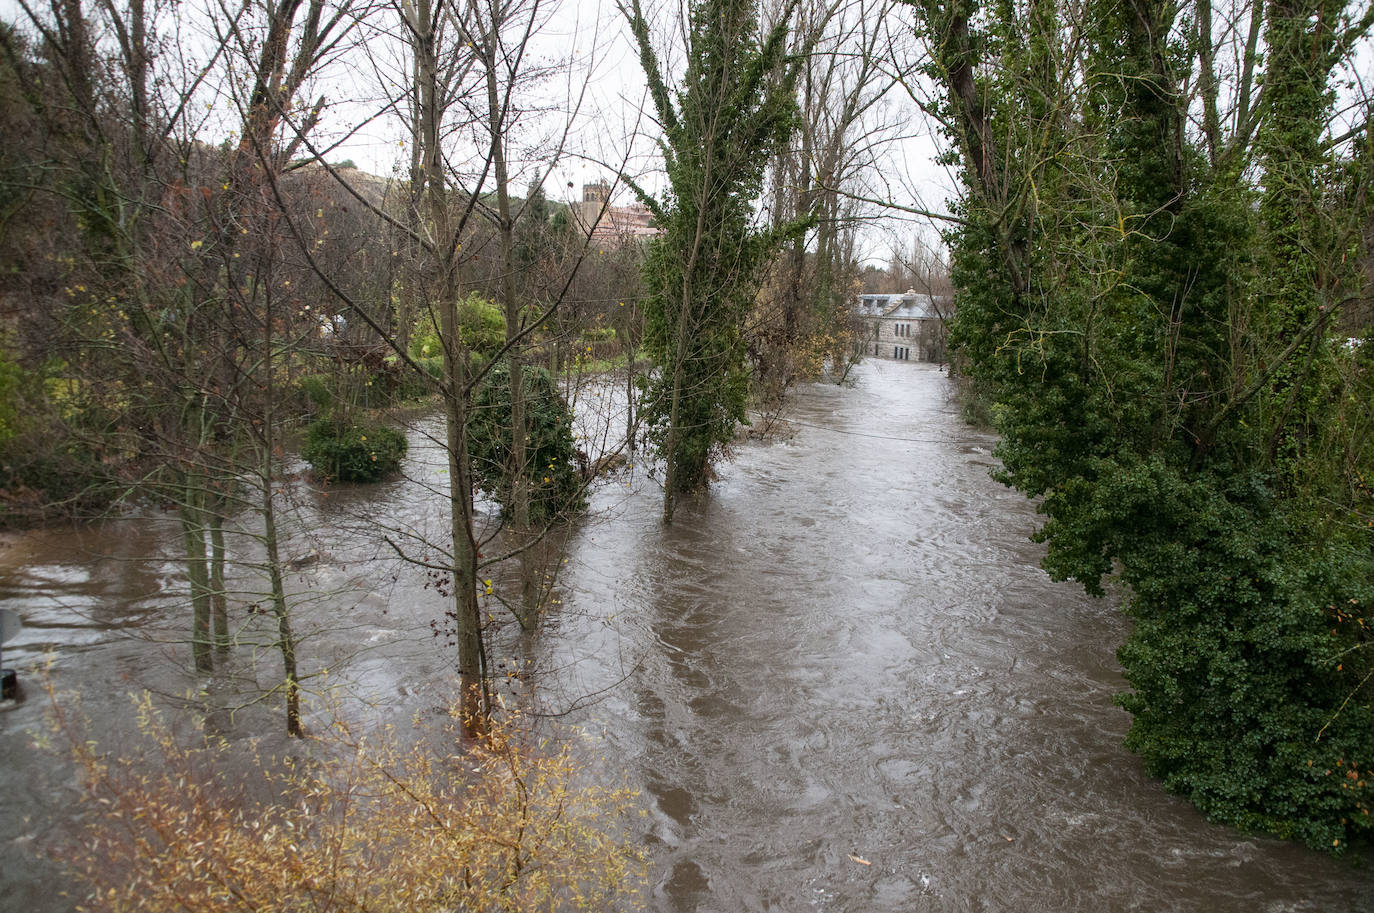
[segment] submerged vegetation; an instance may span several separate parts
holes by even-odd
[[[541,524],[573,514],[585,506],[585,481],[579,470],[579,455],[574,442],[572,413],[551,372],[537,367],[522,371],[526,417],[526,451],[528,463],[538,470],[526,480],[529,521]],[[513,502],[515,477],[511,470],[511,376],[507,365],[498,362],[487,374],[475,401],[468,427],[474,479],[508,511]]]
[[[376,482],[397,471],[407,450],[407,440],[402,432],[381,424],[352,422],[339,418],[322,418],[308,426],[301,455],[312,467],[317,478],[326,482],[361,483]]]

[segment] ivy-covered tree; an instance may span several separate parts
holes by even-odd
[[[1374,535],[1371,531],[1369,357],[1343,339],[1369,330],[1349,320],[1338,338],[1341,309],[1364,299],[1362,264],[1368,262],[1369,123],[1337,137],[1332,112],[1336,68],[1368,34],[1374,15],[1336,2],[1238,5],[1221,16],[1251,25],[1212,39],[1213,5],[1141,0],[1066,8],[1047,0],[982,5],[968,0],[918,0],[915,4],[942,116],[964,184],[950,244],[958,310],[952,338],[971,373],[993,392],[1003,480],[1040,499],[1046,570],[1101,595],[1106,577],[1116,575],[1135,626],[1119,655],[1131,689],[1120,701],[1135,717],[1126,741],[1152,772],[1214,819],[1337,851],[1374,833],[1374,654],[1368,608],[1374,589]],[[1215,60],[1236,59],[1239,72],[1223,97]]]
[[[661,143],[669,187],[662,201],[636,191],[654,215],[662,233],[651,243],[644,271],[647,292],[645,349],[660,368],[645,397],[642,412],[665,463],[663,519],[671,521],[677,497],[707,484],[713,465],[744,419],[749,383],[743,325],[753,301],[759,271],[779,244],[804,226],[788,224],[767,232],[755,227],[754,202],[762,192],[764,171],[771,155],[782,147],[794,125],[796,61],[786,55],[787,27],[797,3],[786,3],[771,28],[762,29],[758,4],[752,0],[698,0],[688,7],[686,66],[681,89],[673,93],[662,71],[638,0],[626,10],[663,135]]]

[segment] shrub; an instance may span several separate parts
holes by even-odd
[[[121,466],[132,457],[119,443],[120,410],[105,399],[91,394],[97,387],[75,383],[59,384],[48,375],[56,363],[27,370],[0,346],[0,528],[18,527],[59,517],[78,517],[103,510],[124,490],[117,477]]]
[[[317,410],[325,410],[332,406],[336,398],[333,381],[328,374],[310,374],[302,376],[299,380],[299,387],[308,402]]]
[[[240,910],[281,913],[312,909],[390,913],[445,910],[528,911],[635,909],[644,873],[642,854],[626,837],[635,795],[625,789],[588,785],[572,751],[538,748],[512,723],[494,722],[490,738],[454,751],[461,738],[456,719],[441,732],[400,733],[389,727],[361,737],[339,722],[299,749],[307,761],[247,759],[228,741],[185,741],[144,698],[137,708],[141,735],[137,752],[120,756],[102,753],[71,714],[58,705],[54,728],[81,773],[78,803],[86,821],[61,858],[87,895],[77,899],[78,909],[194,913]],[[266,799],[247,787],[251,781],[270,785]]]
[[[470,352],[490,358],[502,349],[506,339],[506,327],[503,313],[497,306],[475,292],[458,303],[458,331],[461,342]],[[419,359],[442,358],[443,351],[437,328],[432,316],[426,315],[416,328],[410,346],[411,357]]]
[[[315,474],[325,481],[354,483],[378,481],[398,469],[407,448],[406,438],[401,432],[383,425],[355,423],[336,418],[321,418],[308,427],[302,455],[311,465]]]
[[[583,483],[577,467],[578,454],[573,441],[571,411],[559,391],[553,375],[544,368],[526,366],[522,371],[527,423],[526,461],[530,499],[530,520],[540,523],[581,509],[584,503]],[[511,508],[512,480],[510,469],[511,431],[511,388],[509,368],[503,361],[491,369],[478,392],[468,424],[469,443],[474,479],[506,509]]]
[[[394,362],[397,372],[394,393],[396,399],[402,401],[422,399],[435,391],[429,379],[438,380],[442,378],[443,361],[441,357],[419,357],[414,360],[427,377]]]
[[[590,327],[585,329],[581,333],[581,339],[585,342],[603,342],[615,340],[617,335],[614,327]]]
[[[0,349],[0,445],[17,436],[23,412],[20,395],[24,380],[24,373],[19,365],[4,349]]]

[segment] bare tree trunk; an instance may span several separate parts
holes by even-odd
[[[221,661],[227,659],[230,647],[225,576],[225,562],[226,558],[223,522],[223,504],[218,502],[209,514],[209,526],[211,549],[209,580],[213,634],[216,658]]]
[[[201,505],[205,496],[197,473],[187,473],[183,497],[179,510],[193,615],[192,641],[194,665],[197,672],[213,672],[214,663],[212,654],[210,629],[211,621],[210,582],[206,559],[204,512]]]
[[[264,524],[264,537],[269,575],[272,608],[277,624],[277,642],[283,663],[283,684],[285,693],[287,732],[289,736],[300,737],[304,735],[300,715],[300,693],[294,636],[291,626],[279,552],[274,503],[272,457],[270,446],[264,449],[261,471],[262,509]]]
[[[411,25],[414,34],[416,75],[419,85],[419,115],[417,127],[432,235],[437,240],[438,280],[436,291],[444,356],[443,396],[445,407],[447,452],[450,484],[450,525],[461,716],[466,734],[476,737],[483,732],[488,705],[480,610],[477,591],[477,546],[474,533],[472,484],[466,434],[468,383],[468,358],[458,333],[458,246],[447,198],[440,143],[443,109],[437,52],[436,15],[431,0],[418,0]]]

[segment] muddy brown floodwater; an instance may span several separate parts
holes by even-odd
[[[1374,911],[1374,854],[1341,861],[1208,823],[1149,778],[1121,742],[1130,720],[1111,700],[1125,686],[1113,653],[1128,629],[1115,603],[1048,580],[1038,566],[1035,505],[991,480],[993,438],[961,424],[945,378],[935,366],[875,362],[857,370],[853,386],[806,385],[795,392],[771,442],[742,444],[707,496],[681,506],[671,527],[661,524],[656,484],[638,468],[597,490],[589,517],[568,537],[557,605],[536,637],[504,632],[494,652],[520,665],[540,707],[588,734],[594,776],[639,788],[646,813],[639,833],[652,859],[650,908],[663,913],[826,910],[852,913],[1202,911],[1249,913]],[[394,534],[442,530],[442,465],[418,423],[406,482],[300,498],[293,585],[312,598],[299,607],[309,671],[329,666],[333,683],[390,713],[431,708],[450,680],[452,658],[428,627],[444,605],[416,572],[400,564],[361,519],[384,517]],[[1,557],[0,606],[18,610],[30,625],[5,660],[20,667],[53,650],[58,688],[82,693],[117,738],[128,691],[151,684],[168,694],[186,689],[174,528],[151,517],[95,529],[51,531],[11,539]],[[42,722],[37,700],[0,715],[0,909],[41,913],[66,910],[55,866],[32,858],[63,819],[70,778],[27,743]],[[242,662],[235,688],[271,680],[267,654],[258,672]],[[250,729],[249,716],[234,716],[229,728]]]

